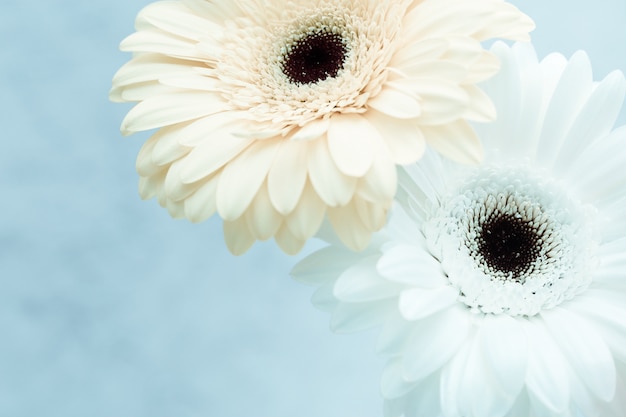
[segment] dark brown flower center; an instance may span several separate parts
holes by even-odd
[[[324,31],[320,31],[308,35],[296,41],[289,49],[284,58],[282,65],[282,70],[292,83],[299,84],[312,84],[330,78],[335,77],[343,67],[347,53],[347,49],[343,39],[339,34]]]
[[[487,266],[494,271],[506,274],[511,274],[514,280],[520,280],[520,276],[529,270],[537,259],[541,251],[541,242],[539,234],[531,222],[515,217],[509,214],[495,213],[482,224],[477,238],[478,252]]]

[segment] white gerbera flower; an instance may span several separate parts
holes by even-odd
[[[496,73],[499,62],[482,48],[479,42],[492,37],[525,40],[534,23],[510,4],[500,0],[183,0],[154,2],[139,13],[136,24],[137,31],[122,42],[121,49],[135,54],[115,75],[110,96],[113,101],[138,102],[122,122],[123,134],[156,128],[160,130],[142,148],[137,161],[142,198],[155,198],[175,217],[201,222],[217,211],[224,221],[226,243],[233,253],[243,253],[256,241],[274,237],[283,250],[294,254],[316,233],[326,214],[344,243],[357,250],[367,245],[372,232],[381,228],[397,186],[396,164],[413,163],[423,154],[425,141],[439,151],[458,160],[479,160],[482,151],[466,120],[488,120],[494,117],[492,103],[474,84]]]
[[[332,328],[341,331],[352,331],[383,323],[378,349],[390,357],[381,381],[387,416],[428,417],[623,417],[626,413],[626,153],[626,127],[611,131],[626,92],[626,83],[621,72],[612,73],[601,82],[594,84],[587,56],[579,51],[568,62],[562,55],[551,55],[539,63],[530,44],[508,47],[498,42],[492,49],[504,64],[500,73],[482,86],[491,95],[499,115],[497,122],[477,127],[486,154],[484,163],[474,167],[461,166],[428,151],[419,163],[406,168],[400,178],[399,203],[392,211],[389,223],[364,252],[355,253],[334,244],[306,258],[292,271],[296,279],[320,285],[313,302],[332,312]]]

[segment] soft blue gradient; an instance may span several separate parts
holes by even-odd
[[[145,135],[122,138],[117,127],[130,106],[110,103],[107,97],[112,75],[130,56],[118,51],[118,42],[133,31],[133,18],[147,0],[56,0],[25,2],[6,0],[0,3],[0,104],[2,128],[0,163],[0,417],[172,417],[221,416],[376,417],[382,415],[378,384],[382,361],[374,355],[375,332],[349,336],[333,335],[328,329],[328,317],[309,305],[311,289],[292,281],[287,274],[296,260],[280,253],[271,242],[257,245],[243,257],[230,256],[222,241],[221,222],[216,218],[200,225],[173,220],[154,201],[144,202],[138,198],[134,160]],[[534,42],[541,56],[556,49],[569,55],[579,48],[588,50],[599,78],[614,69],[626,70],[625,28],[626,4],[623,0],[602,0],[576,3],[566,0],[520,0],[513,2],[537,20]]]

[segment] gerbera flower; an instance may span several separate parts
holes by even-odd
[[[159,128],[141,150],[137,162],[142,198],[156,198],[175,217],[201,222],[216,212],[223,218],[226,243],[233,253],[243,253],[256,241],[274,237],[282,250],[295,254],[327,216],[346,245],[358,250],[366,246],[373,231],[381,228],[397,186],[396,164],[415,162],[424,151],[425,142],[446,155],[461,160],[478,161],[482,151],[466,120],[488,120],[494,117],[493,105],[475,84],[497,72],[498,60],[483,50],[479,42],[492,37],[525,40],[533,26],[532,20],[503,0],[182,0],[154,2],[139,13],[135,33],[122,42],[121,49],[135,54],[115,75],[110,96],[113,101],[139,102],[122,121],[123,134]]]
[[[403,170],[397,199],[388,224],[365,251],[357,254],[334,244],[306,258],[292,270],[296,279],[320,285],[313,302],[332,313],[331,327],[339,331],[352,331],[383,324],[378,349],[390,357],[381,381],[387,416],[426,417],[623,417],[626,413],[626,170],[626,127],[611,131],[626,92],[626,83],[621,72],[610,73],[602,82],[594,84],[587,56],[579,51],[569,61],[554,53],[539,63],[531,46],[516,44],[512,49],[499,42],[492,49],[504,64],[500,73],[482,86],[492,97],[499,115],[497,122],[476,127],[485,148],[485,163],[474,167],[462,166],[429,151],[418,163]]]

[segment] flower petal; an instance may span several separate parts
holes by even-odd
[[[307,145],[287,140],[282,142],[268,175],[268,184],[270,201],[279,213],[287,215],[294,210],[300,199],[304,189],[307,177]]]
[[[378,143],[381,139],[378,133],[367,120],[367,119],[357,114],[346,114],[331,118],[330,125],[328,129],[328,146],[330,154],[338,168],[343,174],[354,177],[361,177],[370,169],[375,157],[374,152]]]
[[[249,205],[264,181],[270,168],[280,144],[280,140],[268,140],[264,141],[256,141],[235,159],[225,166],[221,174],[217,190],[217,211],[224,220],[234,220],[240,217]]]
[[[342,206],[348,203],[352,198],[356,189],[357,182],[355,177],[347,176],[341,172],[331,158],[327,141],[324,138],[308,142],[308,168],[309,178],[315,190],[325,203],[331,207],[338,206]]]

